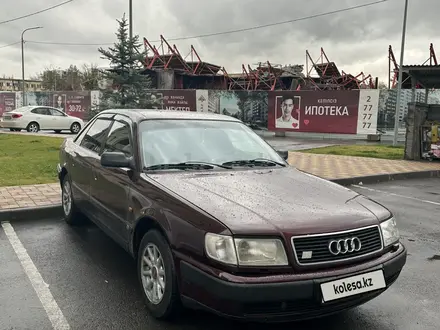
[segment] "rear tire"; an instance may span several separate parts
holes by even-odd
[[[81,129],[81,125],[77,122],[74,122],[71,126],[70,130],[72,134],[77,134],[79,133]]]
[[[64,218],[65,222],[71,225],[79,225],[83,223],[84,217],[77,207],[74,201],[71,186],[71,182],[67,173],[63,178],[62,185],[62,192],[61,196]]]
[[[177,282],[176,273],[172,253],[167,241],[159,231],[155,230],[150,230],[142,238],[138,252],[137,269],[138,267],[138,277],[143,295],[146,302],[147,307],[149,311],[156,319],[167,320],[173,319],[178,316],[182,308]],[[156,263],[150,259],[147,248],[151,252],[156,250]],[[160,286],[156,290],[160,293],[155,296],[152,289],[149,290],[149,287],[154,288],[156,283]],[[143,260],[145,255],[148,261]],[[158,298],[161,292],[161,296],[158,300]],[[142,274],[150,274],[145,276]],[[156,282],[154,280],[156,276]]]
[[[40,129],[40,127],[38,123],[36,122],[32,122],[28,124],[27,129],[26,127],[27,132],[37,133]]]

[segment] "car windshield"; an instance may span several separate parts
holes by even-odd
[[[206,120],[168,120],[146,120],[141,122],[139,126],[139,135],[143,166],[147,168],[165,164],[179,164],[191,162],[211,164],[245,165],[247,161],[258,160],[274,166],[278,163],[283,166],[286,164],[282,157],[254,132],[241,122]]]

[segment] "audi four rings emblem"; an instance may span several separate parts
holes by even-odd
[[[361,243],[360,239],[356,237],[351,237],[353,238],[349,238],[337,240],[333,240],[329,242],[328,248],[331,254],[332,254],[336,256],[337,255],[356,252],[361,250]]]

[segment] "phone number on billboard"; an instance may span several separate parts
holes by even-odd
[[[82,112],[84,111],[81,105],[69,105],[68,107],[68,111],[73,112]]]

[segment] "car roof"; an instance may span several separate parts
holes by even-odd
[[[49,108],[57,110],[60,110],[51,106],[35,105],[29,105],[27,106],[23,106],[15,109],[12,111],[21,110],[32,110],[38,108]]]
[[[98,114],[117,114],[124,115],[129,117],[133,120],[137,122],[150,119],[177,119],[200,120],[206,120],[227,121],[242,122],[238,119],[230,116],[208,112],[182,111],[171,110],[145,109],[110,109],[102,111]]]

